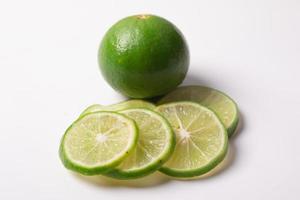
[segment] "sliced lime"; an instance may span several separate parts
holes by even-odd
[[[88,113],[92,113],[94,112],[101,111],[103,110],[101,109],[106,107],[99,104],[94,104],[90,106],[85,109],[80,115],[80,117]]]
[[[66,168],[87,175],[93,175],[102,173],[113,167],[114,167],[121,163],[134,148],[137,142],[137,137],[138,131],[134,121],[124,115],[111,112],[95,112],[97,113],[87,114],[75,121],[67,130],[62,139],[60,147],[60,157]]]
[[[84,115],[84,114],[93,112],[102,111],[119,111],[127,109],[136,108],[147,108],[151,110],[154,110],[156,106],[153,104],[149,102],[141,100],[128,100],[119,103],[107,106],[104,106],[97,104],[92,105],[85,109],[80,116]]]
[[[137,146],[121,164],[113,170],[106,174],[109,176],[120,179],[128,179],[137,178],[145,176],[154,172],[158,169],[165,163],[172,153],[174,149],[175,145],[175,136],[170,125],[167,120],[157,113],[147,109],[137,108],[139,109],[129,109],[120,112],[127,116],[135,121],[139,130],[139,136]]]
[[[157,111],[161,113],[170,123],[176,134],[176,145],[175,150],[171,157],[160,170],[162,172],[168,175],[178,177],[190,177],[202,175],[217,166],[224,158],[227,152],[228,140],[227,133],[223,125],[215,114],[207,108],[196,103],[190,102],[178,102],[174,103],[168,103],[157,107]]]
[[[162,104],[171,102],[182,101],[193,101],[201,104],[209,108],[215,112],[223,123],[224,124],[229,136],[233,134],[238,124],[239,119],[238,114],[238,109],[236,104],[230,97],[223,93],[217,90],[211,88],[200,86],[184,86],[178,88],[165,96],[160,100],[158,104]]]

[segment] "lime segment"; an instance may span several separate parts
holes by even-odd
[[[75,121],[67,130],[61,142],[60,149],[60,156],[63,163],[66,167],[74,171],[87,175],[101,174],[111,168],[116,166],[132,151],[136,144],[137,140],[137,128],[134,121],[120,114],[109,112],[96,112],[98,113],[87,114]]]
[[[175,143],[175,136],[170,125],[169,124],[166,119],[165,119],[157,113],[147,109],[129,109],[121,112],[127,116],[135,121],[138,127],[139,131],[139,137],[137,145],[134,151],[116,168],[108,173],[106,174],[109,176],[120,179],[129,179],[142,177],[154,172],[161,167],[161,165],[165,163],[170,156],[174,149]]]
[[[160,170],[167,175],[178,177],[190,177],[202,175],[217,166],[225,157],[227,150],[227,132],[218,118],[212,111],[196,103],[188,102],[178,102],[174,103],[164,104],[157,107],[157,111],[161,113],[170,123],[176,134],[176,145],[175,150],[171,157]]]
[[[211,88],[200,86],[184,86],[180,87],[168,94],[160,100],[158,104],[162,104],[171,102],[182,101],[193,101],[201,104],[209,108],[215,112],[218,116],[225,126],[230,137],[233,134],[237,126],[239,117],[238,116],[238,109],[236,104],[230,97],[223,93],[217,90]]]

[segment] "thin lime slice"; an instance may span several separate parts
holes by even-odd
[[[236,103],[227,95],[217,90],[210,88],[202,86],[184,86],[178,88],[165,96],[157,104],[162,104],[171,102],[182,101],[193,101],[201,104],[209,108],[215,112],[226,127],[229,137],[234,133],[238,124],[239,119],[238,114],[238,109]]]
[[[119,111],[127,109],[136,108],[147,108],[151,110],[154,110],[156,106],[153,104],[149,102],[141,100],[128,100],[119,103],[107,106],[104,106],[97,104],[92,105],[85,109],[80,116],[82,116],[87,113],[95,112],[100,111]]]
[[[175,145],[175,136],[170,125],[167,120],[157,113],[147,109],[142,109],[129,109],[120,112],[127,116],[135,121],[139,130],[139,136],[137,145],[134,151],[117,167],[108,173],[106,175],[119,179],[130,179],[142,177],[150,174],[154,172],[158,169],[165,163],[172,153],[174,149]]]
[[[91,113],[99,111],[104,111],[101,109],[103,109],[106,107],[99,104],[94,104],[90,106],[85,109],[80,115],[80,117],[88,113]]]
[[[60,147],[60,157],[66,168],[87,175],[94,175],[102,173],[120,164],[134,148],[137,142],[137,137],[138,131],[134,121],[124,115],[111,112],[95,112],[97,113],[87,114],[75,121],[67,130],[62,139]]]
[[[160,170],[162,172],[168,175],[178,177],[190,177],[202,175],[217,166],[224,158],[227,152],[228,140],[227,133],[223,125],[213,111],[199,104],[191,102],[178,102],[161,105],[157,107],[157,111],[161,113],[170,123],[176,134],[176,145],[175,150],[171,157]]]

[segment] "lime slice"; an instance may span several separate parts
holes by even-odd
[[[180,87],[168,94],[160,100],[158,104],[162,104],[171,102],[182,101],[193,101],[201,104],[209,108],[215,112],[226,127],[229,137],[234,133],[239,121],[238,113],[238,109],[236,104],[230,97],[223,93],[217,90],[211,88],[200,86],[184,86]]]
[[[90,106],[85,109],[80,115],[80,117],[88,113],[94,113],[92,112],[102,111],[103,107],[104,108],[106,107],[99,104],[94,104]]]
[[[171,157],[160,170],[162,172],[168,175],[178,177],[190,177],[202,175],[217,166],[224,158],[227,152],[228,140],[227,133],[223,125],[215,114],[211,110],[196,103],[190,102],[177,102],[162,105],[157,107],[157,111],[164,115],[170,123],[176,134],[176,145],[175,150]]]
[[[85,109],[80,116],[82,116],[87,113],[95,112],[100,111],[118,111],[133,108],[147,108],[151,110],[154,110],[156,106],[153,104],[146,101],[140,100],[128,100],[119,103],[107,106],[104,106],[97,104],[92,105]]]
[[[158,169],[165,163],[172,153],[174,149],[175,145],[175,136],[170,125],[167,120],[157,113],[147,109],[129,109],[120,112],[127,116],[135,121],[139,130],[139,136],[137,145],[134,151],[130,153],[128,157],[117,167],[113,170],[106,174],[109,176],[120,179],[130,179],[137,178],[145,176],[154,172]]]
[[[66,168],[87,175],[93,175],[102,173],[113,167],[114,167],[121,163],[134,148],[137,142],[137,135],[138,133],[136,125],[134,121],[124,115],[111,112],[98,112],[85,115],[73,123],[67,130],[62,139],[60,147],[60,157]]]

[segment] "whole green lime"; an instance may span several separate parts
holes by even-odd
[[[101,43],[98,56],[100,68],[103,75],[106,80],[114,89],[127,96],[135,98],[148,98],[164,94],[173,89],[182,82],[187,72],[189,64],[189,54],[188,47],[182,34],[172,23],[163,18],[152,15],[136,15],[122,19],[111,27],[105,35]]]

